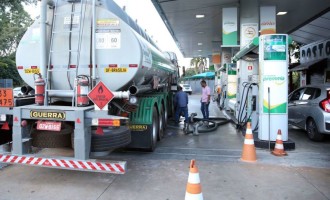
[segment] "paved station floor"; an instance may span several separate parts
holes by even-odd
[[[318,143],[308,140],[306,133],[293,127],[289,127],[289,136],[296,144],[296,149],[288,152],[288,157],[278,157],[271,155],[268,149],[257,149],[257,163],[246,163],[239,160],[241,156],[244,138],[241,132],[235,129],[235,125],[228,123],[211,132],[202,133],[198,136],[184,135],[181,128],[169,125],[164,139],[158,143],[157,149],[153,153],[124,150],[120,152],[115,152],[108,156],[109,159],[127,161],[127,171],[125,175],[120,175],[84,172],[11,165],[0,170],[0,200],[17,199],[59,199],[124,200],[177,200],[184,199],[189,169],[190,160],[195,159],[199,170],[203,195],[206,200],[249,199],[269,199],[297,199],[330,200],[330,140],[328,136],[325,141]],[[199,95],[190,95],[189,113],[195,112],[201,117]],[[210,103],[210,116],[224,117],[224,113],[218,109],[216,103]],[[48,149],[44,151],[54,151]]]

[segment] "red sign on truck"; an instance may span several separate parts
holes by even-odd
[[[114,97],[114,94],[106,87],[102,81],[100,81],[91,91],[88,95],[89,99],[98,107],[102,110]]]
[[[0,107],[13,107],[14,105],[13,90],[10,88],[0,88]]]

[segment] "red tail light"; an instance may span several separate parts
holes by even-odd
[[[323,100],[319,103],[319,104],[322,109],[326,112],[330,112],[330,103],[328,98]]]

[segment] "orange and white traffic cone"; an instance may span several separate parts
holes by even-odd
[[[248,122],[247,125],[246,133],[244,142],[243,147],[242,155],[241,157],[241,161],[251,162],[255,162],[257,160],[256,157],[256,150],[255,148],[253,136],[251,128],[250,122]]]
[[[274,150],[272,152],[273,155],[278,156],[284,156],[288,155],[284,150],[284,146],[283,144],[281,131],[279,128],[276,140],[276,142]]]
[[[186,189],[185,200],[203,200],[203,197],[201,189],[199,173],[197,166],[195,164],[195,160],[191,160],[190,167],[190,168],[187,185]]]

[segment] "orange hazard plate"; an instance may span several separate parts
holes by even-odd
[[[13,90],[9,88],[0,88],[0,107],[13,107],[14,105]]]

